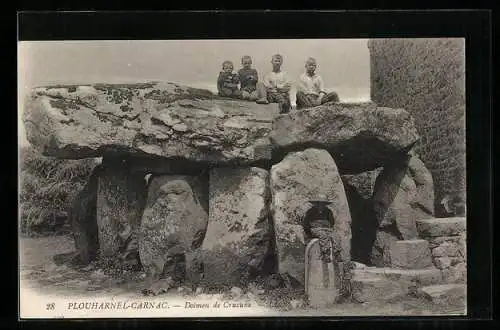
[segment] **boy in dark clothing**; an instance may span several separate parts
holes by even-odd
[[[252,68],[252,61],[251,57],[246,55],[242,57],[242,68],[238,72],[240,84],[240,89],[243,99],[247,100],[256,101],[258,98],[257,86],[258,78],[258,74],[256,69]]]
[[[219,75],[217,80],[217,84],[219,96],[241,98],[241,93],[238,88],[239,80],[238,75],[232,71],[234,67],[232,61],[224,61],[222,65],[222,70]]]

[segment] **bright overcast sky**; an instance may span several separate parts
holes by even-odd
[[[20,42],[18,49],[18,66],[20,115],[22,111],[22,104],[26,91],[35,86],[46,85],[57,83],[134,82],[155,80],[160,81],[168,81],[213,89],[222,61],[229,60],[234,62],[236,71],[240,66],[241,55],[251,55],[255,66],[261,76],[270,70],[270,59],[272,54],[279,53],[284,56],[283,70],[295,79],[303,72],[305,59],[311,55],[318,60],[318,71],[322,76],[326,86],[337,91],[341,99],[369,99],[369,54],[367,46],[367,39],[284,39],[282,40],[212,40],[166,41],[52,41]],[[26,143],[24,130],[19,120],[20,144]]]

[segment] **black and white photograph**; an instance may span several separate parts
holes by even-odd
[[[466,142],[465,38],[404,38],[340,39],[58,40],[18,42],[18,110],[19,188],[18,205],[20,318],[127,318],[325,316],[418,316],[467,314]]]

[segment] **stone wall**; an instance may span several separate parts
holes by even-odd
[[[421,138],[415,149],[427,167],[432,173],[435,182],[437,211],[439,216],[464,215],[465,193],[465,45],[464,39],[429,39],[374,39],[369,41],[371,64],[371,99],[380,106],[405,109],[412,114]],[[448,210],[440,205],[444,197]]]
[[[436,267],[441,270],[444,282],[449,283],[457,283],[466,282],[466,261],[467,257],[466,248],[466,223],[465,218],[440,218],[434,219],[417,220],[417,226],[419,229],[420,236],[428,241],[431,250],[433,262]]]

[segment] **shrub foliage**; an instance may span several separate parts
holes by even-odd
[[[438,38],[440,39],[374,39],[369,42],[371,65],[371,99],[381,106],[407,109],[413,116],[422,139],[415,149],[433,175],[437,205],[446,195],[460,204],[465,201],[465,44],[462,39]]]
[[[33,148],[29,146],[20,149],[19,181],[19,203],[20,229],[22,234],[29,235],[50,232],[65,224],[67,211],[76,195],[83,187],[92,170],[97,163],[95,159],[71,160],[66,160],[43,156]]]

